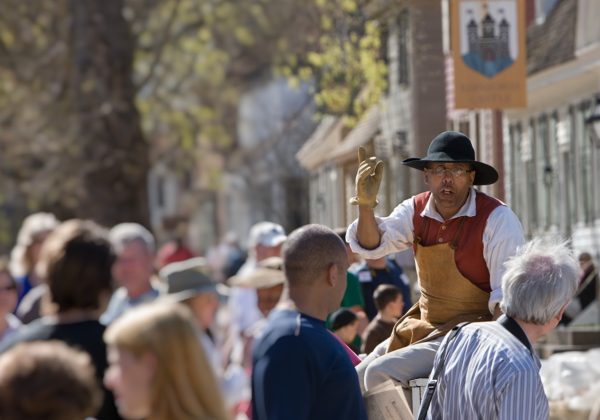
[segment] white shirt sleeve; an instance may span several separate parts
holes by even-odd
[[[493,210],[489,216],[486,225],[483,235],[483,250],[484,256],[490,275],[490,282],[491,292],[488,304],[491,313],[493,313],[495,305],[500,302],[502,298],[501,280],[505,270],[504,264],[508,258],[512,257],[520,246],[524,244],[525,240],[522,226],[518,218],[509,207],[502,205]]]
[[[376,249],[368,250],[360,246],[357,239],[357,230],[358,220],[356,220],[348,227],[346,239],[353,251],[368,259],[375,259],[383,257],[390,254],[404,250],[412,246],[413,240],[413,220],[414,208],[413,197],[405,200],[396,207],[388,217],[375,217],[379,230],[382,235],[380,244]]]

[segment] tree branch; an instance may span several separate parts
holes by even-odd
[[[174,4],[164,29],[162,38],[161,38],[153,60],[148,73],[142,80],[137,89],[138,91],[142,89],[154,76],[156,69],[160,62],[164,51],[165,47],[170,39],[171,30],[176,18],[180,3],[180,0],[175,0]]]

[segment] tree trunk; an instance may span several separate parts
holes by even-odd
[[[108,226],[125,221],[133,221],[148,225],[147,175],[149,168],[149,146],[145,139],[140,126],[140,117],[135,104],[135,88],[132,80],[135,45],[128,22],[123,15],[123,0],[69,0],[70,19],[69,60],[69,90],[72,123],[78,142],[71,152],[78,158],[81,178],[77,216],[93,219]]]

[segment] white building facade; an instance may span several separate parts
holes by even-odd
[[[600,162],[600,140],[596,138],[586,120],[594,111],[596,99],[600,93],[600,25],[596,22],[600,12],[600,2],[581,0],[565,0],[557,3],[542,23],[531,27],[528,33],[529,60],[528,65],[528,107],[524,109],[505,111],[503,124],[505,157],[505,177],[507,200],[520,218],[528,236],[555,235],[571,240],[576,252],[587,251],[598,258],[600,254],[600,189],[598,181]]]

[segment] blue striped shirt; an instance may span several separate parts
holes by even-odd
[[[428,419],[505,419],[509,420],[524,419],[549,419],[549,407],[539,374],[540,362],[535,354],[531,354],[524,344],[496,321],[466,325],[449,344],[446,359],[444,371],[438,379],[438,383],[428,414]],[[436,370],[442,352],[438,351],[434,364]],[[445,345],[446,337],[440,349]]]

